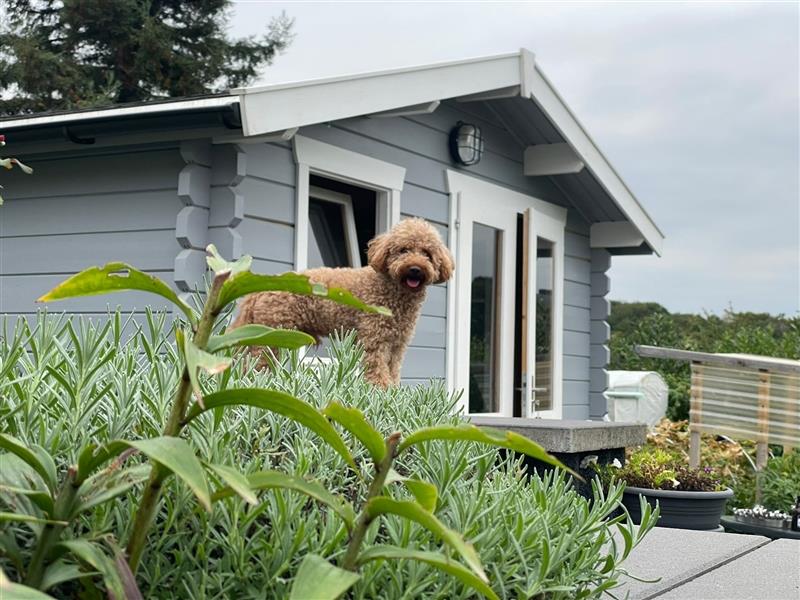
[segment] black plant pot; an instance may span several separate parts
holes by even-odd
[[[621,499],[634,521],[638,524],[641,518],[640,505],[640,496],[644,497],[649,504],[654,507],[657,501],[660,507],[660,515],[657,526],[675,528],[701,530],[712,530],[718,528],[727,500],[733,496],[733,491],[729,488],[723,491],[715,492],[656,490],[627,486]]]

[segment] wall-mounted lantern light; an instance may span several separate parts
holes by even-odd
[[[484,142],[480,128],[475,125],[466,123],[459,121],[456,126],[451,131],[449,140],[450,144],[450,150],[453,160],[462,165],[469,166],[477,164],[481,160],[484,149]]]

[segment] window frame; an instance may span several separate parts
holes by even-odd
[[[361,255],[358,242],[353,206],[352,198],[347,194],[330,190],[317,186],[309,186],[309,202],[312,198],[325,202],[340,205],[343,211],[343,220],[345,239],[345,244],[350,265],[348,266],[359,268],[361,267]]]
[[[309,212],[310,176],[313,174],[376,191],[376,234],[388,230],[400,221],[400,198],[404,183],[406,168],[300,135],[294,135],[293,140],[293,149],[296,166],[296,199],[294,265],[296,271],[308,269],[308,238],[310,225]]]

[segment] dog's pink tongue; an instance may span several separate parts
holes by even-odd
[[[416,288],[420,285],[420,281],[416,279],[412,279],[410,278],[406,280],[406,284],[411,288]]]

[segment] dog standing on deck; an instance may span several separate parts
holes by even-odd
[[[315,268],[304,272],[312,282],[346,289],[368,304],[383,306],[393,311],[391,316],[367,313],[320,298],[277,292],[262,292],[249,295],[241,301],[238,315],[231,328],[253,323],[303,331],[319,340],[339,329],[354,330],[365,351],[365,374],[368,381],[383,387],[399,383],[402,361],[418,320],[428,285],[447,281],[453,273],[454,265],[452,257],[435,228],[424,220],[415,218],[402,221],[391,230],[372,239],[368,245],[368,266],[361,268]]]

